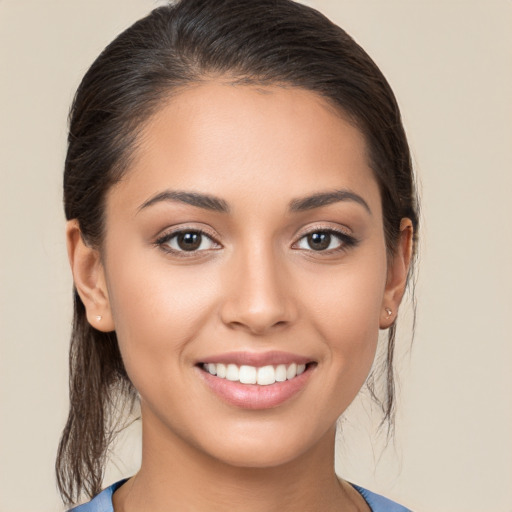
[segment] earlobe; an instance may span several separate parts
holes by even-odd
[[[395,321],[399,306],[404,295],[412,256],[413,246],[413,228],[412,221],[407,218],[402,218],[400,225],[400,232],[398,244],[393,258],[388,267],[388,273],[385,291],[383,301],[380,322],[380,329],[388,329]]]
[[[94,328],[104,332],[109,332],[115,329],[112,316],[102,261],[98,250],[88,246],[83,239],[78,221],[74,219],[67,222],[66,227],[66,235],[68,256],[76,289],[85,307],[88,321]]]

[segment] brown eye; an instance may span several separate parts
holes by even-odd
[[[307,235],[307,242],[310,249],[317,251],[321,251],[325,250],[329,248],[331,244],[332,235],[328,232],[315,232]]]
[[[344,250],[357,245],[357,240],[352,236],[337,230],[322,229],[322,230],[312,231],[302,236],[294,246],[295,249],[300,249],[310,251],[331,253],[331,251]]]
[[[156,244],[168,252],[181,253],[190,253],[203,251],[213,249],[218,249],[219,245],[212,238],[201,231],[195,230],[185,230],[183,231],[178,231],[164,236],[157,240]]]
[[[197,250],[201,246],[202,240],[202,234],[198,232],[185,232],[183,233],[179,233],[176,237],[176,242],[178,246],[181,250],[188,251],[193,251]]]

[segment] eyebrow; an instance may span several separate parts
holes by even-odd
[[[329,205],[338,202],[350,201],[355,202],[363,206],[371,216],[372,213],[367,202],[359,195],[348,190],[343,189],[333,191],[321,192],[302,198],[295,199],[290,202],[290,210],[294,212],[304,211]]]
[[[142,210],[160,202],[180,202],[208,210],[223,213],[229,213],[230,209],[228,203],[224,200],[215,196],[207,194],[192,192],[166,190],[157,194],[146,201],[138,208],[138,211]],[[352,201],[362,205],[371,216],[372,213],[367,203],[362,197],[355,193],[348,190],[336,190],[334,191],[320,192],[306,197],[294,199],[289,203],[289,207],[290,211],[295,212],[305,211],[329,205],[337,202]]]
[[[176,191],[167,190],[157,194],[146,201],[138,208],[138,212],[155,204],[160,202],[164,202],[168,201],[173,202],[180,202],[208,210],[224,213],[229,213],[229,207],[226,201],[211,195],[193,192]]]

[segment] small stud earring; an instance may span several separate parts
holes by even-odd
[[[390,318],[391,317],[393,313],[391,309],[387,307],[386,306],[385,311],[387,315],[387,318]]]
[[[100,315],[98,315],[95,317],[97,321],[101,321],[102,320],[102,316]]]

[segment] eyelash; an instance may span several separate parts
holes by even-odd
[[[207,239],[213,244],[217,246],[212,250],[215,250],[222,247],[211,234],[201,229],[181,229],[161,235],[153,244],[167,253],[180,257],[189,257],[198,256],[196,254],[213,249],[192,250],[188,251],[183,249],[179,250],[169,247],[168,243],[180,235],[195,234]],[[354,237],[342,231],[331,228],[316,228],[302,234],[298,240],[292,245],[292,249],[296,250],[300,250],[299,243],[308,237],[317,234],[325,234],[336,237],[339,241],[340,245],[332,249],[322,250],[308,249],[304,249],[312,253],[322,255],[328,255],[347,250],[358,245],[358,240]],[[200,245],[205,241],[201,240]]]
[[[342,231],[331,228],[315,228],[301,235],[297,242],[293,244],[292,248],[297,247],[300,242],[310,236],[317,234],[325,234],[336,237],[339,242],[339,246],[332,249],[322,250],[308,249],[311,253],[321,255],[328,255],[345,251],[357,245],[359,241],[354,237]],[[300,248],[296,249],[300,251]]]
[[[187,229],[181,229],[166,233],[159,237],[154,244],[155,245],[167,253],[180,257],[188,257],[197,256],[197,254],[205,251],[205,249],[199,250],[180,250],[174,249],[167,244],[180,235],[193,234],[199,235],[202,239],[205,238],[209,240],[213,244],[217,246],[214,250],[222,246],[217,242],[213,236],[204,230],[191,228]],[[200,240],[202,245],[204,240]]]

